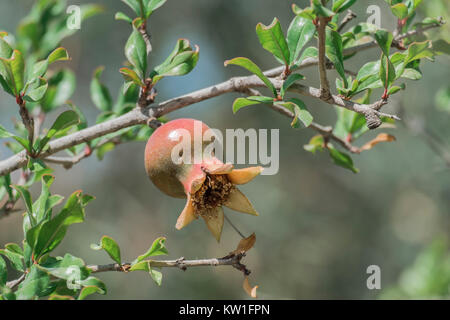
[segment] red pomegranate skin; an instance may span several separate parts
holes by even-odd
[[[171,121],[157,128],[148,140],[145,151],[145,166],[147,174],[153,183],[163,192],[170,196],[178,198],[186,198],[186,191],[182,181],[186,180],[188,175],[192,175],[197,169],[195,165],[191,164],[175,164],[171,159],[172,148],[179,144],[181,138],[184,130],[190,133],[191,141],[191,158],[194,157],[195,136],[194,129],[195,123],[201,130],[201,136],[196,138],[202,138],[205,131],[209,129],[207,125],[198,120],[187,118],[183,118]],[[209,142],[203,142],[203,138],[200,142],[202,146],[201,150],[196,150],[197,152],[202,150]]]
[[[170,196],[178,198],[187,198],[186,205],[178,218],[175,228],[181,229],[200,217],[204,220],[212,235],[219,241],[221,236],[224,220],[222,205],[238,212],[254,215],[259,215],[250,202],[236,186],[247,183],[262,172],[263,168],[259,166],[240,169],[234,169],[231,163],[224,163],[211,154],[202,154],[206,146],[210,144],[213,136],[212,131],[205,135],[209,127],[200,121],[193,119],[178,119],[169,122],[156,129],[147,142],[145,153],[145,168],[150,179],[160,190]],[[177,159],[182,155],[186,158],[188,155],[175,153],[188,150],[181,148],[180,142],[190,142],[190,163],[177,163],[172,158],[172,152]]]

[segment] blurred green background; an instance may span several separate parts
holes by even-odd
[[[436,108],[435,94],[450,82],[449,58],[441,55],[434,63],[426,62],[421,66],[424,76],[419,82],[407,81],[407,90],[395,96],[385,110],[395,113],[398,100],[403,104],[408,126],[398,123],[396,129],[380,129],[367,135],[359,144],[383,131],[397,136],[397,142],[377,145],[374,149],[353,158],[360,173],[356,174],[333,165],[326,154],[311,155],[301,147],[316,133],[310,130],[293,130],[288,119],[265,108],[248,108],[233,116],[230,104],[238,94],[229,94],[170,113],[169,118],[194,117],[215,128],[280,128],[280,169],[277,175],[259,177],[241,188],[261,214],[257,217],[225,212],[245,234],[256,233],[257,242],[244,261],[252,272],[251,283],[259,285],[259,297],[265,299],[325,299],[418,298],[450,298],[450,259],[448,245],[450,230],[450,164],[431,149],[423,128],[438,136],[447,150],[450,136],[450,113]],[[99,162],[94,155],[67,171],[57,166],[52,191],[66,196],[78,188],[97,197],[88,207],[86,222],[72,227],[56,254],[71,253],[84,259],[87,264],[111,263],[107,255],[89,249],[104,234],[112,236],[121,246],[123,260],[129,261],[146,250],[157,236],[166,236],[170,257],[202,258],[224,256],[237,245],[240,237],[226,224],[219,245],[210,235],[204,223],[194,223],[179,232],[173,227],[184,205],[184,200],[175,200],[164,195],[151,184],[144,171],[144,143],[127,143],[119,146]],[[293,17],[291,9],[292,0],[170,0],[150,18],[149,29],[152,37],[153,51],[149,61],[153,67],[165,58],[178,38],[183,37],[200,46],[200,59],[196,68],[187,76],[166,79],[158,85],[158,102],[246,73],[243,69],[223,66],[224,60],[238,56],[249,57],[264,69],[275,66],[272,56],[261,48],[255,33],[257,22],[269,23],[277,16],[286,30]],[[123,49],[131,27],[122,21],[114,21],[116,11],[130,12],[121,1],[79,0],[68,4],[97,3],[105,5],[104,13],[84,23],[80,31],[63,42],[72,58],[68,65],[77,74],[77,89],[72,99],[88,117],[88,122],[92,125],[98,112],[90,101],[89,86],[93,71],[99,65],[105,65],[104,81],[115,97],[123,81],[118,71],[125,59]],[[108,285],[108,296],[92,296],[101,299],[246,299],[242,286],[242,274],[231,268],[205,268],[186,270],[164,269],[163,285],[158,288],[146,273],[104,273],[99,276]],[[33,4],[31,0],[2,1],[0,5],[0,29],[14,33],[19,20],[26,15]],[[378,4],[382,10],[381,26],[393,30],[396,21],[384,1],[359,1],[352,9],[358,16],[349,26],[367,19],[366,9],[369,4]],[[15,214],[0,221],[0,244],[22,241],[21,215]],[[318,123],[333,126],[336,116],[332,108],[315,100],[304,99]],[[3,91],[0,95],[0,117],[2,125],[8,126],[11,118],[18,118],[17,105]],[[356,72],[365,62],[378,59],[379,51],[373,48],[347,61],[345,67]],[[380,265],[382,290],[367,290],[368,265]],[[418,19],[425,16],[427,5],[431,15],[449,15],[448,5],[435,10],[446,1],[427,1],[422,3]],[[310,85],[318,87],[317,69],[312,67],[301,71]],[[437,37],[449,38],[448,25],[441,31],[429,32]],[[0,151],[2,160],[11,154],[2,144]],[[302,8],[309,1],[295,1]],[[335,73],[331,71],[330,76],[333,84]]]

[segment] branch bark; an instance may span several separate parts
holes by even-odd
[[[236,91],[240,92],[245,88],[244,83],[248,82],[248,87],[255,86],[263,86],[262,82],[254,76],[233,78],[219,84],[206,88],[175,98],[160,103],[153,107],[137,108],[126,114],[118,118],[101,123],[67,136],[50,142],[50,148],[39,158],[45,158],[57,152],[81,143],[86,142],[109,133],[131,126],[145,123],[149,120],[153,120],[157,117],[198,102],[221,95],[225,93]],[[400,119],[395,116],[379,112],[379,107],[386,103],[382,101],[378,102],[371,106],[365,105],[359,105],[332,95],[333,101],[325,101],[328,103],[336,103],[336,105],[367,115],[372,128],[376,127],[380,122],[376,119],[382,116],[386,116],[398,120]],[[25,166],[27,159],[24,151],[0,162],[0,176],[11,172]],[[344,55],[348,55],[377,46],[376,41],[371,41],[344,50]],[[320,90],[310,87],[295,85],[292,89],[296,89],[299,93],[318,98],[320,98]],[[414,30],[396,37],[397,41],[424,31],[429,29],[439,27],[442,23]],[[284,69],[284,66],[271,69],[265,72],[266,75],[271,77],[280,75]],[[318,59],[314,58],[309,58],[304,60],[298,69],[314,65],[318,63]]]
[[[222,266],[231,266],[241,271],[246,275],[250,274],[250,272],[241,262],[242,258],[245,256],[245,252],[237,255],[231,254],[222,258],[201,259],[193,260],[187,260],[183,257],[173,260],[152,260],[149,262],[151,267],[164,268],[178,268],[184,271],[188,268],[194,267],[209,266],[213,267]],[[96,273],[113,271],[120,272],[128,272],[131,267],[131,263],[126,263],[120,264],[114,263],[116,264],[96,265],[88,265],[87,268],[91,270],[92,273]]]
[[[329,20],[325,17],[319,17],[317,29],[318,31],[318,67],[320,79],[320,98],[323,100],[329,100],[331,97],[330,86],[327,77],[327,60],[325,55],[326,39],[326,28]]]
[[[47,150],[38,156],[40,159],[44,159],[60,151],[122,129],[136,125],[145,124],[149,121],[190,105],[227,93],[234,92],[241,92],[247,88],[260,87],[265,87],[265,85],[260,79],[255,76],[242,77],[232,78],[224,82],[175,98],[144,108],[138,107],[127,113],[119,117],[93,126],[55,140],[50,142]],[[384,113],[377,110],[388,101],[382,100],[370,105],[359,104],[345,100],[338,96],[331,95],[329,99],[326,100],[322,97],[319,89],[302,85],[296,84],[291,86],[290,90],[306,96],[321,99],[329,104],[348,109],[365,115],[370,128],[375,128],[380,116],[385,116],[393,119],[400,120],[397,116]],[[25,150],[13,156],[0,162],[0,175],[4,175],[22,167],[26,165],[27,161],[27,155]],[[283,81],[278,79],[270,79],[277,88],[282,87]],[[374,126],[370,124],[376,122]]]

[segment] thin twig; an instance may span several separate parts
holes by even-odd
[[[19,284],[25,280],[26,274],[27,273],[23,273],[18,279],[13,280],[6,283],[6,286],[11,289],[15,289]]]
[[[240,254],[231,254],[225,257],[221,258],[202,259],[192,260],[187,260],[183,257],[173,260],[149,260],[149,266],[159,268],[178,268],[184,271],[188,268],[194,267],[209,266],[213,267],[220,266],[231,266],[243,272],[247,275],[251,273],[241,262],[242,258],[245,256],[245,252]],[[126,263],[120,264],[114,263],[116,264],[98,265],[88,265],[87,268],[91,270],[92,273],[106,272],[110,271],[123,272],[128,272],[131,267],[131,263]]]
[[[129,112],[117,118],[100,123],[93,126],[54,140],[49,143],[47,150],[38,155],[39,158],[43,159],[55,153],[74,146],[122,129],[141,124],[146,124],[148,119],[157,118],[184,107],[230,92],[242,92],[246,88],[265,87],[265,85],[260,79],[255,76],[233,78],[219,84],[206,88],[144,108],[136,108]],[[378,111],[379,107],[387,103],[387,101],[383,100],[370,105],[358,104],[354,102],[345,100],[341,97],[332,95],[329,100],[323,100],[329,104],[348,109],[365,115],[366,119],[379,119],[379,117],[384,116],[394,119],[399,120],[398,116],[383,113]],[[26,165],[27,161],[27,154],[23,151],[11,157],[0,162],[0,175],[6,174]],[[320,91],[319,89],[298,84],[293,84],[289,90],[304,95],[316,98],[321,99]],[[283,81],[278,79],[271,79],[276,88],[281,88]],[[372,126],[369,128],[374,128],[377,126]],[[368,125],[372,122],[368,121]]]
[[[348,10],[346,15],[339,26],[337,30],[339,32],[341,32],[346,25],[355,18],[358,16],[353,12],[354,11]]]
[[[333,132],[333,128],[330,126],[323,126],[317,123],[312,122],[308,128],[310,128],[318,132],[322,135],[328,139],[331,139],[335,141],[343,147],[352,153],[356,153],[357,154],[361,152],[358,147],[354,146],[350,143],[348,141],[344,140],[337,136]],[[272,104],[274,105],[269,105],[272,109],[290,118],[294,118],[294,114],[289,110],[278,104]]]
[[[253,86],[265,86],[254,75],[249,77],[233,78],[221,83],[175,98],[163,102],[153,107],[149,107],[141,109],[137,108],[122,116],[93,126],[50,142],[50,147],[45,153],[40,155],[41,159],[47,157],[59,151],[119,130],[128,127],[139,124],[144,124],[151,118],[155,118],[186,106],[199,102],[230,92],[244,90],[246,81],[254,82]],[[27,161],[27,156],[25,152],[21,152],[11,157],[0,162],[0,176],[7,174],[24,166]],[[374,116],[374,119],[381,116],[386,116],[398,120],[399,118],[395,116],[382,113],[377,110],[370,112],[364,107],[353,108],[351,102],[345,101],[338,97],[334,97],[333,102],[340,100],[338,105],[357,112],[364,113]],[[344,50],[344,55],[349,55],[353,53],[371,48],[377,45],[375,41],[371,41]],[[317,97],[317,92],[320,96],[320,90],[313,88],[295,86],[293,87],[307,95]],[[280,74],[284,70],[284,66],[265,71],[266,76],[275,76]],[[318,60],[314,58],[308,58],[303,61],[299,68],[307,67],[317,64]],[[406,37],[419,33],[417,29],[399,36],[395,40],[400,40]],[[432,25],[419,30],[422,32],[428,29],[435,28],[441,25]],[[386,102],[381,102],[377,105],[381,105]],[[375,122],[376,126],[380,122]],[[250,87],[251,83],[247,86]]]
[[[28,111],[26,107],[26,101],[19,95],[16,96],[16,101],[19,107],[19,113],[22,119],[22,121],[24,125],[28,132],[28,139],[30,146],[30,148],[32,148],[34,141],[34,120],[33,118]]]

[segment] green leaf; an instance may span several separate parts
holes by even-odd
[[[337,13],[343,12],[345,10],[352,6],[356,1],[357,0],[333,0],[332,10]]]
[[[40,142],[39,147],[39,151],[43,150],[45,146],[51,138],[60,132],[70,127],[79,123],[79,119],[78,115],[75,111],[71,110],[67,110],[60,114],[55,121],[52,126],[49,130],[44,138]]]
[[[402,87],[400,86],[391,86],[388,91],[388,95],[391,95],[396,93],[400,91],[401,89],[402,91]]]
[[[25,63],[21,52],[17,50],[14,50],[11,58],[8,59],[4,58],[0,58],[0,61],[2,65],[0,69],[0,73],[8,86],[10,90],[15,95],[19,95],[24,86],[24,81]]]
[[[300,122],[305,126],[303,127],[307,127],[312,123],[313,119],[312,115],[308,111],[304,102],[299,99],[295,98],[293,98],[286,102],[279,102],[279,104],[291,111],[294,115],[294,119],[291,123],[292,128],[299,128],[301,127]]]
[[[4,127],[0,125],[0,138],[9,138],[14,136],[13,134],[7,131]]]
[[[380,29],[375,32],[374,37],[376,41],[382,50],[385,56],[389,56],[389,53],[393,39],[393,34],[388,31],[381,29]]]
[[[75,76],[72,71],[67,69],[63,69],[57,73],[48,80],[48,88],[46,93],[42,101],[40,102],[43,108],[44,112],[48,112],[56,108],[61,106],[71,97],[75,90],[76,82]]]
[[[285,94],[291,85],[293,85],[296,81],[301,80],[305,78],[303,75],[294,73],[294,74],[289,75],[287,79],[285,81],[284,79],[283,85],[280,91],[280,95],[283,99]]]
[[[422,73],[418,70],[411,68],[405,68],[400,77],[412,80],[418,80],[422,78]]]
[[[450,86],[445,87],[445,86],[440,88],[435,97],[435,102],[438,109],[442,111],[450,111]]]
[[[134,82],[137,85],[143,87],[144,85],[142,81],[139,77],[136,72],[128,68],[121,68],[120,71],[124,78],[126,82],[130,81]]]
[[[0,256],[0,288],[1,288],[6,285],[7,279],[7,268],[5,260]]]
[[[91,248],[94,250],[99,250],[104,249],[111,258],[112,259],[119,264],[121,264],[121,259],[120,248],[113,238],[112,238],[108,236],[103,236],[100,241],[100,245],[92,244],[91,243]]]
[[[433,56],[434,55],[430,47],[431,47],[431,40],[427,40],[423,42],[415,42],[411,44],[408,48],[407,53],[407,55],[404,61],[405,65],[413,61],[424,58],[429,58]]]
[[[12,54],[13,54],[13,50],[9,44],[9,43],[4,40],[4,39],[0,37],[0,58],[8,59],[11,58]]]
[[[15,252],[11,251],[7,249],[0,249],[0,255],[2,255],[7,258],[10,262],[12,267],[16,270],[20,272],[24,272],[23,256]]]
[[[97,157],[99,160],[103,160],[104,156],[106,153],[111,151],[115,149],[115,144],[112,142],[108,142],[102,145],[98,148],[96,153]]]
[[[159,237],[153,242],[151,247],[147,250],[147,252],[142,255],[141,255],[134,261],[133,261],[132,265],[134,265],[140,262],[149,257],[162,255],[166,255],[169,253],[168,252],[165,246],[165,242],[166,238],[162,237]]]
[[[149,273],[151,277],[155,282],[158,286],[161,286],[162,280],[162,274],[161,272],[154,269],[149,266]]]
[[[408,9],[406,5],[402,3],[398,3],[398,4],[391,6],[391,10],[394,15],[399,19],[403,19],[407,17],[408,15]]]
[[[68,226],[75,223],[80,223],[84,221],[84,211],[85,203],[83,203],[84,196],[81,195],[81,191],[76,191],[69,197],[60,213],[53,218],[43,223],[39,230],[37,238],[34,247],[35,259],[39,258],[40,256],[53,250],[63,239],[66,233]],[[28,243],[33,246],[32,242]],[[27,235],[27,242],[28,240],[28,233]],[[34,229],[30,229],[30,232]]]
[[[316,16],[312,7],[309,7],[302,9],[295,4],[292,4],[292,10],[295,15],[303,17],[308,19],[312,21],[313,20],[317,17]]]
[[[313,153],[314,155],[316,151],[322,151],[324,150],[324,146],[325,144],[324,139],[322,135],[316,135],[310,139],[309,144],[303,146],[306,151]]]
[[[51,209],[62,201],[63,197],[57,195],[51,196],[49,189],[52,184],[54,180],[54,176],[48,174],[44,174],[41,178],[41,193],[39,197],[33,205],[33,211],[36,215],[36,218],[38,223],[45,219],[49,219],[51,214]]]
[[[48,288],[50,284],[50,279],[49,275],[45,272],[39,269],[37,265],[33,265],[30,269],[30,272],[26,276],[25,280],[20,284],[17,291],[16,290],[16,295],[18,300],[28,300],[33,298],[37,296],[38,297],[43,296],[43,294]]]
[[[341,77],[344,82],[346,88],[348,86],[347,81],[345,74],[343,59],[343,52],[342,39],[340,35],[337,31],[330,29],[332,28],[326,27],[326,55],[331,61],[334,65],[336,70]]]
[[[381,59],[379,76],[384,88],[387,88],[395,81],[396,77],[395,68],[389,58],[383,54],[382,53]]]
[[[35,102],[40,101],[44,97],[46,92],[48,88],[48,84],[46,79],[39,77],[34,80],[28,87],[25,94],[24,99],[31,102]]]
[[[147,50],[145,41],[143,37],[139,31],[133,26],[133,31],[128,40],[125,46],[125,55],[130,63],[134,66],[141,79],[145,78],[147,67]]]
[[[303,48],[313,37],[315,33],[316,29],[312,21],[306,18],[300,16],[296,16],[292,21],[289,27],[287,35],[287,41],[289,49],[290,55],[290,65],[296,62]]]
[[[151,267],[152,260],[143,260],[132,265],[130,269],[128,270],[133,271],[144,271],[148,272],[151,277],[156,283],[159,287],[161,285],[162,279],[162,272],[158,271]]]
[[[357,80],[361,82],[365,80],[371,76],[377,75],[379,74],[380,66],[380,61],[374,61],[364,64],[358,72],[356,79]]]
[[[14,243],[7,243],[4,248],[11,252],[16,253],[22,256],[23,256],[23,251],[21,247],[18,244]]]
[[[14,185],[13,187],[20,195],[24,202],[27,212],[30,217],[31,221],[34,222],[33,226],[34,224],[35,226],[35,220],[33,214],[32,205],[32,201],[30,192],[24,187],[20,185]]]
[[[48,67],[48,60],[46,59],[35,63],[32,68],[31,72],[32,73],[27,75],[27,84],[28,84],[36,80],[37,78],[42,77],[44,76],[47,71]]]
[[[101,83],[100,78],[103,72],[104,68],[105,67],[101,66],[94,71],[94,75],[90,85],[91,98],[94,104],[99,110],[104,111],[110,111],[112,108],[112,99],[108,89],[107,89],[105,85]]]
[[[58,61],[65,61],[70,59],[68,53],[66,49],[62,47],[60,47],[51,52],[47,59],[48,59],[48,64],[51,64]]]
[[[133,20],[125,14],[122,12],[117,12],[115,15],[115,20],[122,20],[127,22],[131,24],[132,24]]]
[[[271,89],[275,97],[277,96],[277,92],[276,89],[270,80],[266,77],[258,66],[253,62],[250,59],[242,57],[238,57],[233,59],[225,61],[225,66],[229,65],[229,64],[241,66],[254,74],[262,80],[266,85],[269,89]]]
[[[232,107],[233,113],[235,113],[242,108],[247,106],[259,104],[263,103],[268,104],[272,104],[274,100],[274,99],[270,97],[260,96],[250,96],[246,98],[237,98],[234,102]]]
[[[138,17],[142,16],[142,14],[140,4],[139,2],[143,0],[120,0],[129,6],[136,14]]]
[[[78,300],[83,300],[90,295],[97,293],[102,294],[104,294],[104,291],[98,287],[96,286],[86,286],[82,288],[78,297]]]
[[[328,148],[330,156],[335,164],[342,167],[350,170],[355,173],[358,173],[359,171],[358,169],[354,167],[352,158],[347,154],[340,151],[336,149],[330,144],[328,144]]]
[[[144,0],[145,16],[147,18],[156,10],[162,6],[168,0]]]
[[[312,0],[312,7],[315,14],[322,17],[330,17],[334,15],[335,13],[332,11],[326,8],[326,6],[323,6],[321,2],[321,0]]]
[[[300,66],[303,61],[309,58],[317,58],[318,56],[318,49],[315,47],[307,47],[302,53],[300,57],[297,61],[293,66],[293,69],[295,69],[299,66]]]
[[[151,74],[153,84],[157,83],[160,80],[164,77],[169,76],[179,76],[184,75],[188,73],[194,69],[197,63],[199,56],[199,47],[195,45],[195,51],[191,47],[189,41],[185,39],[179,39],[176,44],[174,49],[164,62],[156,67]]]
[[[258,23],[256,27],[256,32],[258,36],[260,42],[264,49],[270,52],[278,59],[282,61],[285,65],[289,65],[291,61],[290,56],[290,51],[282,30],[281,25],[278,19],[274,18],[273,22],[268,26],[263,25],[262,23]]]

